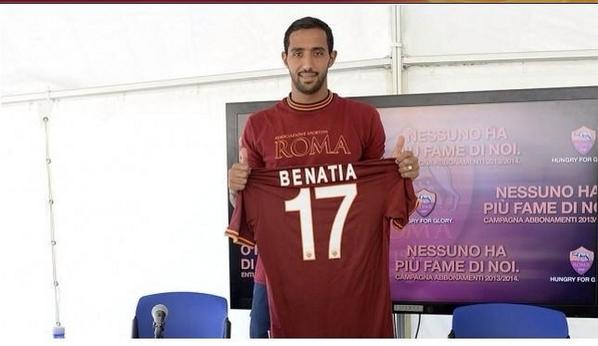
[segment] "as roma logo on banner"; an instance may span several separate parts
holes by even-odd
[[[584,275],[591,267],[593,263],[594,257],[594,252],[590,251],[582,246],[577,249],[570,252],[570,262],[574,270],[580,275]]]
[[[423,217],[426,217],[433,211],[436,204],[436,193],[429,191],[426,189],[422,189],[416,193],[419,204],[416,210],[419,215]]]
[[[571,132],[571,141],[574,147],[581,155],[585,155],[589,153],[593,146],[595,142],[596,138],[596,131],[589,128],[585,126],[583,126]]]

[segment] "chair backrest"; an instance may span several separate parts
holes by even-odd
[[[453,311],[452,327],[451,336],[458,338],[568,338],[568,327],[565,314],[556,310],[531,305],[498,303],[490,303],[488,304],[477,304],[459,307]]]
[[[133,324],[133,337],[146,338],[154,338],[153,320],[151,312],[152,308],[158,304],[164,304],[168,310],[168,314],[166,318],[162,335],[165,338],[223,338],[230,337],[230,323],[228,319],[228,306],[226,298],[208,294],[188,292],[168,292],[144,296],[139,299]]]

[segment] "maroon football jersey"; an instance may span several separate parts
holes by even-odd
[[[321,166],[305,166],[280,169],[254,169],[244,190],[237,196],[236,207],[227,232],[236,242],[250,246],[257,245],[266,272],[269,298],[273,303],[270,310],[272,319],[271,334],[275,337],[393,337],[388,271],[389,222],[393,219],[401,225],[407,225],[409,215],[415,206],[416,199],[410,179],[401,179],[393,159]]]
[[[339,163],[347,163],[381,158],[384,152],[385,134],[379,115],[376,109],[370,105],[343,98],[329,91],[328,97],[320,102],[309,104],[294,103],[289,96],[271,107],[252,114],[245,125],[240,145],[247,150],[249,166],[253,168],[270,168]],[[259,256],[258,258],[254,280],[265,284],[265,276]]]
[[[247,149],[249,166],[253,168],[260,167],[271,168],[321,164],[346,163],[381,158],[384,152],[385,135],[379,114],[375,108],[369,105],[340,97],[336,94],[330,93],[328,98],[315,104],[307,105],[300,105],[287,98],[272,107],[252,114],[245,125],[240,145]]]

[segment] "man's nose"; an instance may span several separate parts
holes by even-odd
[[[313,70],[313,59],[311,55],[309,54],[305,54],[302,58],[301,62],[301,66],[303,70],[309,71]]]

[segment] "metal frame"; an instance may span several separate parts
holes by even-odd
[[[134,83],[102,86],[65,90],[47,91],[32,93],[13,95],[8,95],[0,97],[0,103],[5,104],[19,103],[51,99],[60,99],[89,96],[94,96],[119,93],[183,87],[197,85],[203,85],[230,82],[250,81],[262,79],[286,77],[289,74],[287,68],[281,68],[277,69],[271,69],[202,76]],[[390,57],[383,58],[349,61],[336,63],[331,69],[331,71],[346,71],[370,69],[390,69],[391,61]]]

